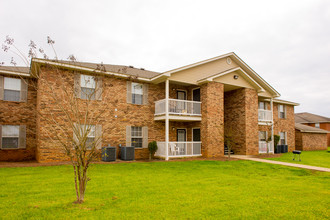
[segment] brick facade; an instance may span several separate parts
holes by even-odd
[[[215,157],[224,155],[224,85],[220,83],[216,82],[210,82],[201,86],[201,94],[202,110],[201,133],[202,149],[202,153],[204,157]]]
[[[0,100],[0,125],[26,125],[26,149],[7,149],[9,150],[1,149],[0,152],[0,161],[20,161],[31,160],[35,159],[36,145],[36,109],[37,95],[33,81],[32,79],[25,79],[29,85],[28,89],[27,102],[20,102],[6,101]]]
[[[202,119],[198,122],[169,121],[169,141],[177,141],[177,129],[186,128],[187,141],[192,141],[192,129],[199,127],[201,131],[202,153],[203,157],[216,157],[224,155],[224,135],[231,131],[234,136],[235,143],[233,147],[235,154],[254,155],[259,154],[258,141],[258,130],[269,129],[270,126],[258,126],[258,94],[256,90],[248,88],[242,88],[226,92],[224,91],[225,85],[221,83],[213,81],[200,85],[200,91]],[[0,106],[3,110],[0,114],[0,124],[26,124],[31,131],[27,131],[27,149],[15,150],[0,150],[0,160],[29,160],[36,159],[40,162],[61,161],[68,159],[59,143],[54,142],[48,137],[54,135],[48,121],[35,112],[39,112],[46,117],[53,117],[70,131],[70,126],[63,116],[52,98],[50,94],[61,94],[63,88],[71,95],[74,91],[74,75],[81,72],[70,70],[57,70],[41,67],[40,76],[37,82],[38,90],[28,87],[28,103],[21,103],[0,101]],[[165,83],[154,84],[148,82],[148,103],[141,105],[127,103],[127,79],[105,75],[99,75],[102,80],[102,100],[94,100],[90,111],[95,115],[101,110],[101,106],[106,106],[107,110],[99,122],[102,127],[102,146],[116,146],[118,158],[120,154],[119,144],[126,146],[126,126],[148,127],[148,142],[155,141],[165,141],[165,121],[154,121],[155,106],[154,102],[165,98]],[[274,134],[283,131],[288,133],[288,143],[290,152],[294,147],[294,125],[293,106],[287,106],[287,119],[278,119],[277,107],[274,103]],[[192,92],[197,86],[176,83],[170,82],[169,98],[177,99],[177,91],[186,90],[187,100],[192,100]],[[135,148],[136,159],[148,159],[148,148]],[[54,88],[52,92],[49,87]]]
[[[296,150],[308,151],[319,150],[327,150],[327,134],[325,133],[311,133],[301,132],[297,130],[295,130],[295,140]]]
[[[225,92],[224,99],[224,108],[225,134],[232,133],[234,143],[232,147],[235,154],[254,155],[258,154],[258,111],[257,113],[258,105],[258,99],[256,91],[251,89],[244,88],[240,89]]]
[[[279,135],[279,132],[286,132],[287,134],[287,139],[288,151],[290,152],[294,150],[295,148],[295,131],[294,124],[295,126],[294,115],[294,106],[286,105],[285,106],[286,111],[286,115],[284,119],[278,117],[278,104],[274,103],[273,113],[274,127],[274,134]]]

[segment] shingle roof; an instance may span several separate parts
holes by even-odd
[[[326,122],[330,122],[330,118],[318,115],[313,114],[306,112],[302,112],[304,113],[296,113],[295,116],[295,122],[298,123],[315,123]]]
[[[78,67],[88,68],[92,70],[94,70],[102,68],[103,71],[109,72],[120,73],[122,74],[136,76],[150,79],[162,73],[146,70],[141,68],[135,68],[131,66],[118,65],[106,64],[95,63],[83,62],[79,62],[67,61],[59,60],[58,63],[66,64]],[[48,60],[50,61],[54,62],[54,60]],[[48,61],[47,60],[43,60],[46,61]]]
[[[13,72],[25,73],[29,74],[30,68],[28,67],[24,67],[8,66],[0,66],[0,70]]]
[[[299,123],[295,123],[295,129],[296,129],[302,132],[311,133],[330,133],[330,132],[322,129],[316,128],[311,126],[305,125]]]

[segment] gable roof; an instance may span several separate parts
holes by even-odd
[[[314,114],[306,112],[302,112],[304,113],[296,113],[295,116],[295,122],[298,123],[314,123],[329,122],[330,124],[330,118]]]
[[[160,75],[165,75],[169,76],[172,74],[191,68],[205,64],[218,60],[225,58],[230,58],[239,65],[242,70],[265,90],[269,91],[273,96],[274,97],[279,97],[280,95],[277,91],[260,76],[250,67],[240,58],[233,52],[226,54],[198,62],[181,67],[171,70],[165,72]],[[209,76],[208,78],[203,77],[202,75],[200,80],[206,81],[204,80],[208,80]],[[211,78],[215,78],[217,76],[211,76]]]
[[[48,60],[44,59],[34,58],[31,62],[49,64],[65,68],[83,70],[81,71],[96,72],[100,72],[111,75],[115,75],[125,77],[135,76],[138,79],[145,80],[149,80],[154,77],[160,74],[160,73],[143,69],[144,68],[135,68],[131,66],[117,65],[97,63],[69,61],[59,60]]]
[[[299,123],[295,123],[295,129],[299,130],[300,132],[309,133],[330,133],[330,132],[327,131],[319,128],[311,127],[313,126],[304,125]]]

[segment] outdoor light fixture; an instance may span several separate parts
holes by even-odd
[[[236,81],[237,80],[239,76],[238,75],[234,75],[233,77]]]

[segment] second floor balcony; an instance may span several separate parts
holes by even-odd
[[[268,110],[260,109],[258,109],[258,121],[261,122],[272,122],[272,111]]]
[[[201,121],[201,102],[195,101],[184,100],[174,99],[168,99],[168,110],[169,118],[170,120],[183,121]],[[166,107],[166,99],[162,99],[164,100],[159,100],[155,102],[155,120],[165,120],[166,110],[165,105]]]

